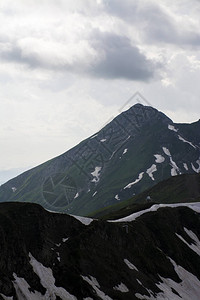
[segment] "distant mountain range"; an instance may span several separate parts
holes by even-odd
[[[0,300],[115,300],[132,300],[136,299],[159,300],[167,299],[180,300],[199,300],[200,284],[200,203],[186,204],[151,205],[147,208],[125,216],[111,222],[94,220],[81,217],[76,217],[64,214],[50,213],[37,204],[25,203],[8,203],[0,203]]]
[[[150,188],[163,180],[175,175],[186,174],[196,174],[200,172],[200,120],[191,124],[175,124],[165,115],[152,107],[136,104],[127,111],[122,113],[97,133],[92,136],[65,153],[39,166],[26,172],[2,185],[0,189],[0,201],[21,201],[38,203],[50,210],[82,215],[86,215],[103,208],[126,200]]]

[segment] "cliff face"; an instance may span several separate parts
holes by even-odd
[[[19,203],[1,203],[0,209],[0,299],[61,299],[65,300],[94,299],[182,299],[199,299],[200,285],[200,225],[199,204],[195,204],[190,208],[181,204],[176,207],[153,206],[148,210],[140,212],[112,222],[95,220],[48,212],[37,204]]]

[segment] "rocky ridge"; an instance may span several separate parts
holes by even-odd
[[[199,300],[200,282],[200,204],[154,205],[150,208],[111,222],[95,220],[48,212],[37,204],[23,203],[1,203],[0,208],[0,299],[19,300],[26,299],[30,300],[35,299],[89,300],[140,299],[170,299]]]

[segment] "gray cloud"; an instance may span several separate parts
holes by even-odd
[[[53,34],[44,36],[38,35],[38,31],[34,31],[34,36],[30,35],[29,29],[17,37],[13,35],[9,42],[5,43],[6,46],[0,48],[0,58],[8,62],[16,62],[27,66],[32,69],[40,68],[55,71],[67,72],[71,73],[108,79],[123,79],[139,81],[147,81],[155,77],[159,70],[162,66],[154,61],[146,58],[145,54],[141,53],[138,47],[132,43],[125,33],[122,35],[112,32],[108,32],[108,28],[102,32],[98,29],[91,28],[83,31],[83,36],[78,36],[75,43],[71,45],[68,39],[61,39],[65,32],[64,25],[62,29],[63,35],[52,26]],[[100,7],[109,14],[117,16],[130,24],[134,30],[138,29],[138,34],[140,38],[139,45],[149,44],[159,47],[159,44],[193,45],[194,47],[200,44],[200,35],[189,28],[186,33],[183,28],[179,28],[177,23],[165,9],[152,1],[138,1],[137,3],[130,0],[110,0],[106,2]],[[56,36],[59,32],[59,38]]]
[[[24,56],[22,51],[19,47],[14,44],[12,44],[11,46],[10,44],[10,49],[6,50],[0,52],[0,55],[1,59],[2,59],[9,62],[16,62],[21,64],[25,64],[32,68],[40,67],[38,66],[41,65],[41,64],[36,57],[32,55],[33,56]]]
[[[62,47],[56,58],[58,62],[56,65],[55,60],[55,53],[48,53],[47,58],[44,56],[44,52],[40,54],[40,49],[44,45],[37,44],[36,51],[32,51],[31,44],[25,45],[25,49],[18,41],[9,44],[9,46],[0,51],[0,55],[1,59],[11,62],[16,62],[27,66],[32,69],[39,68],[47,69],[55,71],[69,72],[79,74],[85,74],[89,76],[97,77],[107,79],[117,79],[122,78],[130,80],[142,81],[146,81],[154,77],[155,73],[159,66],[152,61],[147,59],[144,54],[140,53],[139,49],[131,44],[130,40],[126,37],[112,33],[102,32],[98,30],[94,30],[87,41],[90,51],[95,53],[94,57],[89,59],[89,52],[87,52],[87,57],[82,56],[78,57],[75,53],[70,60],[66,58],[62,61]]]
[[[200,38],[199,29],[195,28],[188,28],[184,23],[185,20],[182,17],[179,22],[175,20],[172,14],[167,11],[157,3],[150,1],[149,2],[141,1],[136,2],[128,0],[121,1],[119,0],[112,0],[108,1],[105,1],[105,10],[110,14],[114,15],[127,22],[136,28],[145,42],[152,43],[162,43],[178,45],[199,46],[200,44]],[[189,5],[191,6],[191,2]]]
[[[114,15],[115,15],[121,18],[129,21],[132,22],[138,18],[139,0],[138,2],[130,0],[123,0],[125,1],[117,0],[108,0],[110,1],[104,0],[105,9],[109,14]]]
[[[55,58],[55,52],[51,53],[51,49],[47,50],[45,58],[44,51],[43,47],[45,43],[44,40],[40,46],[40,42],[37,43],[36,46],[34,44],[34,51],[31,44],[27,46],[27,44],[24,48],[21,44],[20,46],[17,40],[10,42],[8,47],[4,47],[0,51],[0,58],[5,61],[12,63],[13,62],[24,65],[31,69],[35,69],[39,68],[48,70],[57,71],[67,71],[76,72],[80,71],[82,67],[81,63],[85,64],[81,60],[76,57],[72,63],[69,59],[67,59],[67,55],[60,55],[64,53],[61,44],[61,50],[58,43],[58,53]],[[45,47],[48,48],[48,45]]]
[[[139,50],[136,46],[132,46],[130,41],[127,37],[118,35],[111,33],[105,33],[95,32],[95,38],[92,43],[92,44],[96,51],[104,54],[101,60],[95,64],[91,70],[91,72],[94,76],[98,77],[114,79],[115,78],[124,78],[130,80],[139,80],[144,81],[148,80],[154,76],[155,72],[158,67],[154,62],[147,59]]]
[[[185,28],[184,24],[178,23],[170,16],[163,10],[158,6],[145,7],[141,11],[144,19],[145,27],[144,33],[145,35],[145,40],[154,43],[158,42],[162,43],[178,45],[188,45],[195,46],[200,45],[200,34],[197,32],[190,30],[192,29]]]

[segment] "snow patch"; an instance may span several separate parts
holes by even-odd
[[[115,289],[113,290],[119,291],[123,293],[125,293],[129,292],[129,290],[126,286],[125,284],[121,283],[116,286],[112,288]]]
[[[98,136],[98,134],[96,134],[91,137],[89,138],[91,139],[96,138],[94,137]]]
[[[188,206],[186,203],[185,206],[187,206],[194,211],[198,213],[200,213],[200,202],[195,202],[197,203],[188,203]]]
[[[129,183],[128,185],[123,188],[125,189],[130,188],[138,182],[143,178],[144,172],[142,172],[141,174],[140,172],[138,179],[137,179],[133,182]]]
[[[179,135],[178,136],[179,140],[184,141],[182,142],[187,143],[195,149],[196,149],[196,146],[195,146],[190,142],[186,140],[182,137]]]
[[[191,249],[195,252],[200,256],[200,242],[198,238],[192,231],[187,229],[188,228],[184,228],[184,230],[187,234],[194,242],[194,244],[190,244],[186,241],[185,240],[183,237],[176,233],[176,234],[179,238],[180,239]]]
[[[97,193],[97,192],[96,190],[92,196],[93,198]]]
[[[62,241],[64,243],[70,238],[63,238]]]
[[[97,183],[99,180],[100,174],[102,167],[98,167],[99,166],[95,167],[95,169],[92,173],[91,171],[91,175],[95,178],[91,181]]]
[[[1,297],[5,300],[13,300],[13,297],[12,296],[10,297],[4,295],[0,293]]]
[[[169,149],[165,148],[167,147],[162,147],[162,148],[164,152],[167,156],[171,157],[171,153],[170,153]]]
[[[124,260],[125,264],[129,267],[129,269],[133,270],[138,271],[137,267],[134,266],[129,260],[125,259]]]
[[[122,155],[126,154],[128,150],[127,148],[125,149],[124,150]]]
[[[173,125],[168,125],[168,129],[175,132],[178,132],[178,128],[177,130]]]
[[[100,290],[100,286],[96,279],[97,278],[95,278],[91,276],[90,277],[90,278],[86,276],[82,276],[81,274],[81,276],[85,282],[86,281],[89,285],[91,285],[93,289],[94,289],[97,294],[97,296],[103,300],[111,300],[113,299],[108,296],[106,295],[105,294],[104,292]]]
[[[155,154],[154,157],[156,158],[155,162],[158,163],[162,163],[166,160],[165,159],[162,155],[158,154]]]
[[[15,193],[17,190],[17,188],[15,187],[13,187],[11,188],[13,193]]]
[[[79,221],[83,224],[87,226],[91,224],[89,223],[92,223],[93,219],[80,216],[73,215],[69,215],[71,216],[78,220]]]
[[[14,279],[13,284],[16,292],[17,298],[18,299],[22,299],[39,300],[45,300],[49,299],[46,294],[44,295],[43,295],[37,291],[32,292],[30,291],[30,287],[29,285],[24,278],[22,278],[18,277],[14,272],[13,275]],[[55,296],[54,299],[56,299]]]
[[[120,201],[120,200],[118,193],[115,197],[116,200]]]
[[[114,153],[113,151],[109,159],[110,161],[112,159],[115,154],[118,150],[118,149],[114,151]],[[126,139],[123,143],[124,145],[128,139],[129,140],[131,136],[127,136],[129,137],[127,138]]]
[[[46,300],[50,299],[55,300],[57,296],[64,300],[77,300],[77,298],[66,291],[64,288],[55,286],[55,279],[54,277],[51,269],[45,267],[39,262],[29,253],[30,260],[30,264],[32,265],[34,271],[40,279],[40,281],[43,287],[47,289],[45,296],[42,296],[42,298],[38,297],[33,298],[31,297],[26,297],[26,299],[30,299],[30,300],[34,299],[39,300],[39,299]],[[20,298],[18,299],[22,299],[24,298]]]
[[[146,172],[153,181],[155,180],[153,174],[153,173],[157,171],[157,167],[154,163],[149,169],[148,168]]]
[[[57,259],[60,263],[61,258],[60,257],[60,253],[58,252],[56,252],[57,256]]]
[[[182,282],[178,283],[169,278],[164,278],[160,276],[159,276],[162,282],[158,284],[156,284],[158,288],[163,291],[155,296],[153,292],[149,290],[147,291],[149,292],[151,296],[142,295],[138,293],[134,295],[139,299],[155,300],[160,300],[169,299],[178,300],[182,299],[186,300],[190,299],[195,300],[199,300],[200,280],[199,282],[198,278],[191,273],[186,270],[182,267],[178,265],[170,258],[169,259],[170,261],[174,267],[174,269],[181,281]],[[174,289],[180,296],[176,295],[178,294],[172,293]]]
[[[189,170],[187,164],[185,163],[183,163],[183,165],[186,171],[187,170],[188,171]]]
[[[197,163],[199,167],[197,168],[194,167],[193,163],[191,163],[192,169],[197,173],[199,173],[200,171],[200,159],[195,162]]]
[[[177,176],[178,174],[175,168],[172,168],[171,171],[171,176]]]
[[[108,139],[103,139],[101,140],[100,141],[100,142],[104,142]]]
[[[136,279],[139,285],[143,286],[143,285],[139,279]]]
[[[182,136],[178,135],[179,140],[183,141],[184,143],[188,143],[190,145],[195,149],[196,149],[196,146],[192,144],[193,143],[183,138]],[[174,132],[178,132],[178,128],[177,130],[173,125],[168,125],[168,129],[174,131]]]
[[[75,199],[79,197],[79,193],[77,192],[74,198]]]
[[[180,174],[180,171],[178,167],[174,161],[173,160],[170,152],[169,149],[165,148],[167,147],[162,147],[162,148],[164,152],[170,159],[170,166],[172,167],[171,172],[171,176],[175,176],[179,174],[178,173]]]
[[[196,276],[186,270],[182,267],[176,264],[177,263],[170,258],[169,258],[171,262],[174,267],[175,271],[179,277],[182,281],[181,283],[177,283],[170,279],[166,279],[162,278],[163,282],[166,281],[166,285],[165,288],[168,289],[170,288],[170,282],[171,284],[171,288],[175,289],[183,299],[187,299],[198,300],[199,298],[200,282]],[[157,287],[162,288],[161,284]],[[181,297],[177,297],[178,300]]]

